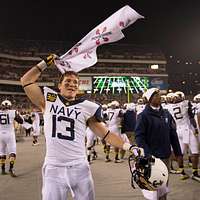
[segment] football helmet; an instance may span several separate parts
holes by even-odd
[[[129,165],[132,176],[131,180],[131,184],[133,188],[135,188],[134,183],[134,182],[138,185],[140,189],[145,189],[151,191],[155,191],[160,188],[166,185],[168,180],[168,176],[169,176],[167,167],[166,166],[163,161],[159,159],[152,156],[149,157],[139,156],[136,157],[132,155],[129,158]]]
[[[141,105],[144,104],[144,98],[140,98],[137,100],[137,104]]]
[[[12,103],[8,100],[4,100],[1,104],[2,108],[5,109],[10,109],[12,105]]]
[[[108,106],[105,104],[103,104],[102,107],[103,110],[107,110]]]
[[[195,103],[199,103],[200,101],[200,94],[196,94],[198,95],[194,96],[193,100]]]
[[[185,100],[185,94],[184,93],[180,91],[176,91],[175,94],[176,94],[182,99],[180,100]]]
[[[161,95],[161,103],[166,103],[166,95]]]
[[[119,107],[120,106],[119,102],[115,100],[116,101],[112,101],[111,104],[111,106]]]
[[[167,103],[172,103],[173,101],[174,93],[171,92],[166,95],[166,99]]]

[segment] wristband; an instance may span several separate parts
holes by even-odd
[[[42,70],[38,65],[35,66],[41,74]]]
[[[28,83],[22,86],[24,88],[35,83],[36,82],[30,82],[32,83]]]
[[[40,71],[44,71],[47,67],[47,65],[45,61],[43,59],[42,61],[37,64],[37,66],[42,70]]]

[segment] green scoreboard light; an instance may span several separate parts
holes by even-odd
[[[149,79],[146,77],[127,76],[94,76],[93,79],[93,93],[111,93],[113,94],[120,93],[124,92],[125,94],[130,93],[136,93],[143,92],[147,89],[149,88]]]

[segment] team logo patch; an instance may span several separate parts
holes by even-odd
[[[48,91],[47,96],[47,101],[54,102],[56,101],[57,95],[58,94],[50,93]]]

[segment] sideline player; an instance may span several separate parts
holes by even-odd
[[[91,160],[96,160],[97,156],[97,152],[95,151],[95,147],[97,139],[97,136],[93,133],[89,127],[86,130],[86,140],[87,156],[88,161],[91,165]]]
[[[44,95],[36,82],[40,76],[43,70],[54,63],[55,55],[51,55],[29,70],[21,79],[22,85],[27,95],[30,99],[44,114],[44,132],[46,140],[46,154],[43,169],[43,188],[42,190],[43,200],[67,200],[67,192],[71,191],[72,197],[77,200],[94,200],[95,198],[93,181],[85,150],[85,134],[87,126],[97,135],[107,142],[114,146],[128,151],[131,147],[131,144],[126,143],[119,137],[102,125],[101,119],[102,117],[101,106],[93,102],[81,98],[77,99],[76,96],[78,92],[79,84],[79,77],[77,73],[73,71],[69,71],[61,75],[58,86],[59,94],[50,88],[44,87]]]
[[[185,101],[185,95],[181,92],[176,92],[174,96],[174,104],[172,104],[171,112],[173,117],[176,122],[177,127],[177,131],[181,148],[183,154],[186,154],[187,147],[188,149],[189,147],[191,154],[192,165],[193,169],[192,178],[200,182],[200,177],[198,173],[199,152],[199,143],[196,135],[195,134],[195,128],[192,123],[191,119],[194,119],[194,115],[189,111],[192,110],[190,102],[189,103],[186,99]],[[178,173],[183,171],[183,160],[182,162],[182,167],[179,166]],[[183,95],[178,95],[179,93]]]
[[[23,119],[16,110],[11,109],[12,104],[11,103],[9,100],[5,100],[1,103],[0,118],[0,155],[1,167],[2,171],[1,174],[3,175],[7,174],[5,166],[7,152],[9,156],[10,165],[9,170],[10,174],[12,177],[16,177],[16,175],[14,171],[14,165],[16,158],[16,142],[14,126],[14,120],[19,123],[21,124],[23,123]]]
[[[40,134],[40,117],[38,113],[38,112],[35,111],[31,113],[32,123],[32,129],[33,141],[32,146],[34,146],[39,145],[38,138],[38,137]]]

